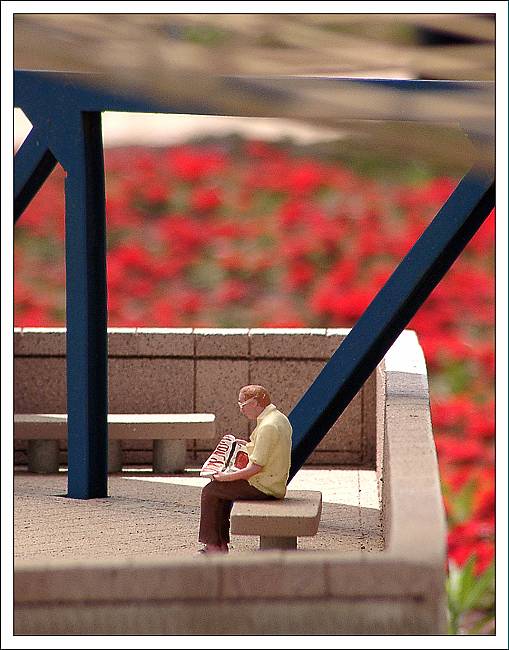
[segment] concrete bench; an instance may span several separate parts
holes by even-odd
[[[298,536],[312,536],[317,533],[322,509],[322,494],[318,491],[290,491],[283,500],[259,501],[238,501],[234,503],[231,514],[231,533],[241,535],[258,535],[260,539],[260,549],[296,549]]]
[[[122,468],[122,455],[121,440],[130,439],[150,439],[154,440],[153,461],[153,471],[157,473],[169,473],[183,471],[185,464],[187,439],[203,439],[214,438],[216,431],[215,414],[108,414],[108,466],[110,472],[119,472]],[[15,414],[14,419],[14,439],[28,440],[28,470],[37,473],[52,473],[59,471],[59,440],[67,439],[67,414]]]

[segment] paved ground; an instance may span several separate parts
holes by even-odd
[[[122,475],[110,477],[110,498],[85,501],[66,498],[67,478],[65,471],[55,476],[40,476],[18,472],[14,479],[15,545],[15,559],[135,557],[166,554],[179,555],[193,554],[200,546],[197,542],[200,489],[208,481],[199,477],[197,470],[187,470],[183,476],[157,476],[145,471],[124,471]],[[313,538],[300,538],[299,547],[306,550],[379,551],[383,545],[375,472],[362,470],[305,469],[300,471],[290,484],[290,489],[319,489],[323,495],[323,512],[318,535]],[[255,537],[232,536],[232,553],[251,552],[257,549],[258,541]]]

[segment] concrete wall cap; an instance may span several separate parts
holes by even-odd
[[[135,335],[136,333],[136,328],[132,327],[108,327],[107,332],[108,330],[108,334],[130,334]]]
[[[54,327],[50,328],[42,327],[23,327],[22,330],[23,335],[27,335],[35,333],[40,334],[40,333],[49,334],[59,334],[66,333],[66,327]]]
[[[245,328],[196,328],[193,331],[195,343],[195,351],[196,357],[228,357],[233,359],[240,358],[247,358],[249,354],[249,339],[248,334],[249,330]]]
[[[234,335],[248,335],[250,330],[247,328],[194,328],[193,331],[194,334],[203,335],[219,335],[223,336]]]
[[[326,336],[340,336],[345,337],[350,333],[351,329],[352,328],[327,328],[326,331]]]
[[[288,336],[297,335],[324,336],[326,332],[326,329],[318,328],[252,328],[248,331],[250,335],[283,335]]]
[[[385,367],[380,378],[384,384],[380,394],[386,395],[383,407],[383,418],[384,436],[379,438],[383,443],[385,460],[383,470],[383,496],[387,550],[402,559],[419,560],[428,565],[433,565],[443,571],[446,554],[446,531],[445,514],[440,488],[438,465],[431,424],[427,375],[423,351],[419,344],[415,332],[407,330],[400,335],[385,357]]]
[[[137,327],[136,330],[136,334],[154,334],[161,335],[184,334],[193,334],[193,328],[159,328]]]

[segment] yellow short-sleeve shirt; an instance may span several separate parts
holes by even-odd
[[[248,479],[249,483],[264,493],[277,498],[284,498],[290,469],[292,440],[292,427],[287,417],[277,409],[275,405],[269,404],[257,419],[257,426],[253,431],[247,444],[247,451],[250,461],[263,467],[260,472]]]

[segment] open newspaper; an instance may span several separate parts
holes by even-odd
[[[246,450],[246,441],[235,438],[235,436],[228,434],[221,439],[213,452],[205,462],[199,476],[210,477],[219,472],[233,472],[247,466],[249,460]]]

